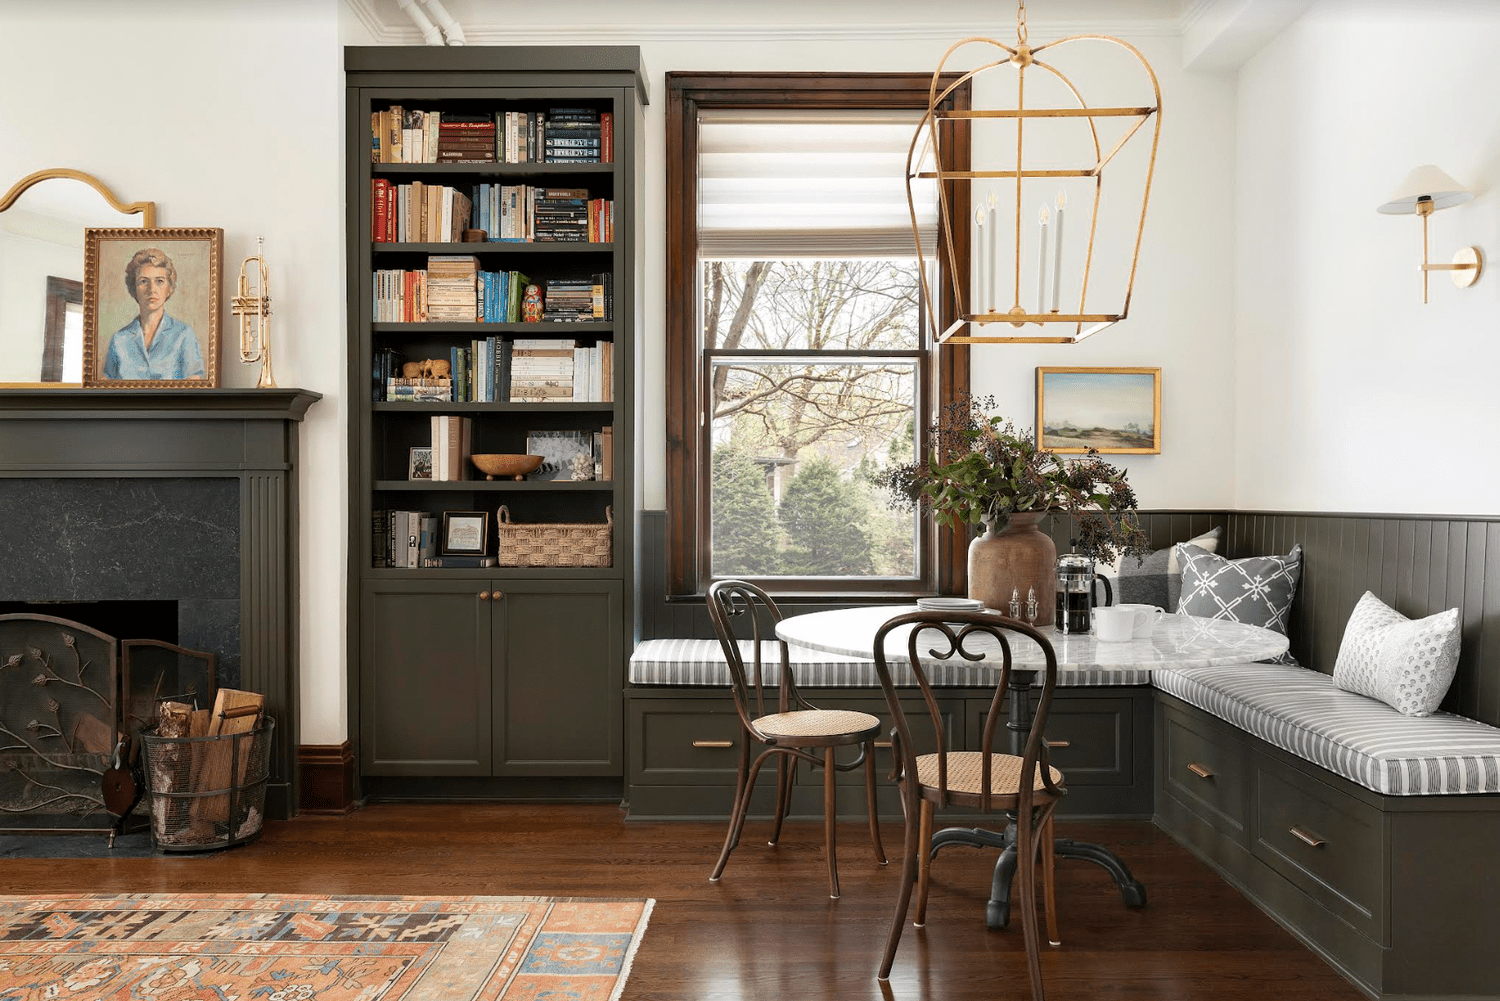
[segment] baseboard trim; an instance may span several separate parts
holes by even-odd
[[[299,814],[307,815],[343,815],[351,812],[355,807],[354,793],[356,769],[351,745],[347,740],[338,745],[301,745],[298,749],[298,764],[300,776]]]

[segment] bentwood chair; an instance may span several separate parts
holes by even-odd
[[[1035,879],[1039,859],[1042,867],[1049,939],[1057,941],[1052,872],[1052,813],[1065,791],[1062,773],[1050,766],[1043,737],[1057,679],[1057,657],[1047,637],[1025,623],[990,612],[942,611],[909,612],[892,617],[878,631],[873,645],[877,672],[895,724],[893,750],[896,777],[905,816],[902,883],[878,979],[888,980],[905,921],[914,883],[917,889],[916,926],[923,926],[929,885],[934,809],[958,806],[989,812],[997,810],[1013,811],[1015,820],[1018,893],[1028,967],[1034,1000],[1044,999],[1035,904]],[[923,658],[945,660],[955,656],[999,668],[979,750],[950,750],[941,712],[923,666]],[[993,746],[997,729],[1004,733],[1001,710],[1012,668],[1012,644],[1016,633],[1038,643],[1045,657],[1040,695],[1022,755],[995,752]],[[910,627],[905,657],[895,668],[906,682],[906,668],[920,691],[937,738],[934,752],[919,753],[884,650],[889,633]]]
[[[887,864],[880,837],[875,796],[875,765],[874,742],[882,724],[877,717],[863,712],[818,709],[799,694],[791,669],[787,643],[774,637],[774,625],[783,618],[777,605],[762,589],[745,582],[727,579],[709,586],[708,608],[730,672],[735,707],[742,726],[735,798],[725,843],[709,880],[717,883],[740,837],[759,770],[772,756],[777,760],[776,799],[769,844],[776,845],[789,805],[796,761],[804,760],[824,769],[824,822],[830,898],[840,897],[836,859],[836,773],[864,766],[870,831],[877,862]],[[779,652],[779,671],[773,692],[764,688],[763,654],[769,649]],[[836,762],[835,751],[844,746],[858,747],[857,755],[845,763]],[[752,762],[751,744],[761,746]],[[768,697],[775,693],[775,706],[768,709]],[[737,636],[733,619],[743,620]],[[748,668],[745,657],[747,648],[752,656]]]

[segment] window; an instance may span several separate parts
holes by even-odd
[[[892,507],[875,477],[890,462],[907,460],[937,406],[967,389],[967,348],[935,348],[922,295],[947,287],[938,274],[919,275],[903,174],[908,149],[927,102],[927,75],[799,75],[669,74],[668,496],[672,586],[677,593],[700,591],[715,577],[748,577],[776,590],[816,592],[928,591],[955,583],[954,543],[909,512]],[[926,249],[936,246],[936,192],[914,199]],[[966,146],[958,142],[944,155],[967,158]]]

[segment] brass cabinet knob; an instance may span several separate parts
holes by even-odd
[[[490,599],[490,593],[487,589],[483,591],[479,592],[478,596],[481,601]]]
[[[505,593],[499,590],[495,590],[491,596],[492,600],[497,602],[501,600],[505,597]]]

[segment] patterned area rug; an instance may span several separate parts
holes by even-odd
[[[458,1001],[613,1000],[622,990],[655,901],[527,897],[298,896],[209,894],[56,894],[0,897],[0,1001],[128,1001]]]

